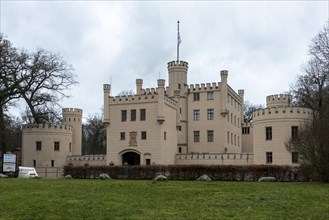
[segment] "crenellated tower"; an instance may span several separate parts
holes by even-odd
[[[266,103],[268,108],[273,107],[291,106],[291,104],[292,96],[288,94],[278,94],[274,95],[270,95],[266,97]]]
[[[169,97],[174,97],[174,91],[177,90],[181,90],[181,96],[186,96],[187,90],[186,86],[187,84],[187,79],[188,63],[184,61],[170,61],[172,62],[168,62],[169,85]]]
[[[188,116],[187,107],[187,94],[188,92],[187,79],[188,63],[184,61],[172,61],[168,63],[169,92],[166,94],[177,101],[176,123],[176,127],[178,131],[178,147],[182,149],[185,148],[184,152],[188,151],[187,141],[188,137],[187,130],[188,132],[187,125],[187,120]]]
[[[74,108],[64,108],[62,109],[63,119],[63,125],[67,125],[71,126],[73,130],[72,145],[72,155],[81,155],[81,150],[82,146],[81,141],[82,143],[82,109]]]

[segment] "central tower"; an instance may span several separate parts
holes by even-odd
[[[169,97],[174,97],[175,90],[179,90],[181,91],[181,95],[185,96],[187,91],[187,86],[186,88],[187,83],[187,79],[188,63],[184,61],[170,61],[172,62],[168,62],[169,86],[169,94],[168,92]]]

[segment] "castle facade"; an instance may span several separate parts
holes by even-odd
[[[68,164],[77,165],[87,164],[92,165],[119,165],[184,164],[268,164],[287,165],[298,164],[298,152],[287,152],[285,145],[290,139],[297,137],[299,131],[304,124],[312,122],[313,115],[312,110],[291,106],[291,95],[271,95],[266,97],[267,108],[257,110],[253,112],[253,121],[249,124],[244,123],[244,90],[235,91],[228,84],[228,70],[221,70],[217,82],[188,85],[188,63],[184,61],[173,61],[168,63],[168,86],[164,79],[157,79],[157,88],[143,88],[143,79],[136,79],[136,94],[127,96],[110,96],[111,84],[103,84],[104,102],[104,124],[107,130],[107,155],[81,155],[81,125],[82,109],[63,109],[63,126],[37,126],[31,125],[23,127],[23,166],[63,166]]]

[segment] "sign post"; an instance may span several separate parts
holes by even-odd
[[[3,172],[6,173],[16,173],[16,154],[4,154],[3,157]]]

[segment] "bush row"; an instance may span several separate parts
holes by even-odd
[[[79,178],[83,179],[92,178],[98,178],[100,174],[104,173],[108,174],[111,178],[118,179],[128,179],[143,180],[152,179],[157,175],[162,174],[168,177],[168,179],[175,180],[194,180],[206,173],[212,180],[231,181],[256,181],[261,177],[274,177],[279,181],[307,181],[309,180],[299,167],[268,165],[249,165],[245,166],[229,165],[150,165],[148,166],[64,166],[64,175],[70,175],[74,178]]]

